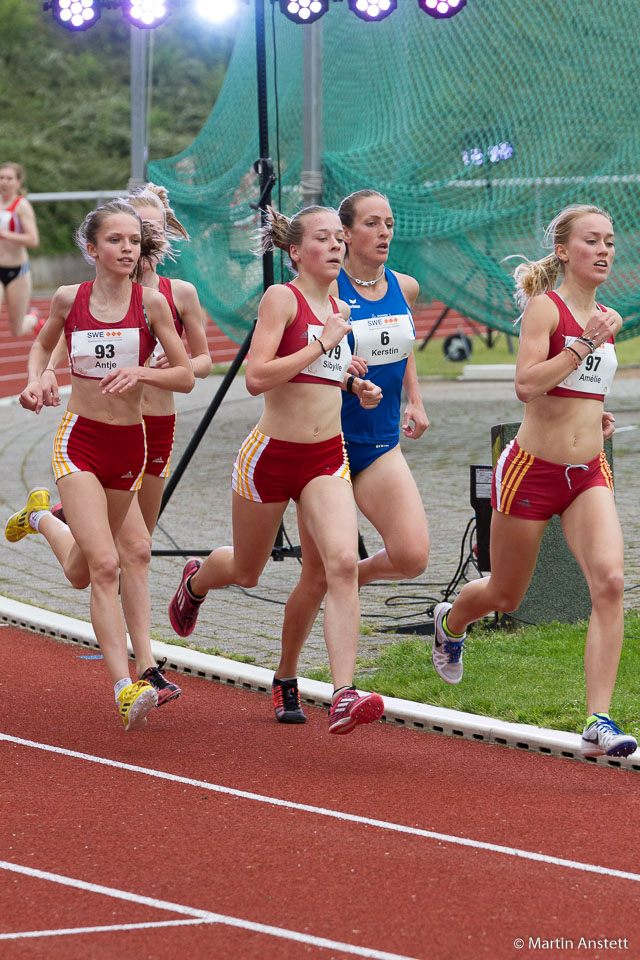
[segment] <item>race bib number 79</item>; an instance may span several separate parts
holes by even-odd
[[[314,361],[301,371],[302,373],[326,379],[330,381],[342,382],[352,359],[352,354],[345,336],[340,343]],[[323,325],[308,325],[308,342],[310,343],[317,339],[322,339]]]

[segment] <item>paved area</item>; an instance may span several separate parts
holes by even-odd
[[[432,426],[420,441],[402,441],[404,451],[418,483],[429,520],[432,540],[431,559],[426,575],[411,583],[370,585],[362,590],[361,657],[371,656],[398,638],[388,627],[426,622],[427,610],[456,571],[465,527],[472,514],[469,497],[469,464],[490,462],[490,427],[495,423],[520,420],[522,410],[510,382],[462,382],[424,379],[420,385]],[[230,541],[230,471],[240,442],[259,417],[262,399],[249,397],[241,377],[234,382],[162,516],[154,538],[154,549],[207,550]],[[248,657],[257,665],[272,668],[277,664],[283,605],[299,574],[298,561],[289,558],[268,563],[259,586],[249,592],[233,587],[212,593],[204,606],[191,645],[227,656]],[[54,487],[50,463],[51,442],[61,411],[45,410],[37,417],[24,411],[15,401],[2,401],[0,408],[0,505],[3,518],[23,506],[27,490],[40,483]],[[637,488],[640,435],[640,371],[630,370],[619,373],[607,408],[614,412],[620,431],[614,439],[615,475],[618,506],[625,532],[627,588],[640,584],[640,507]],[[0,551],[0,594],[89,621],[89,591],[75,591],[68,585],[43,538],[31,536],[13,546],[2,540]],[[167,604],[178,583],[184,558],[153,556],[151,572],[152,632],[154,639],[176,641],[167,617]],[[191,395],[178,397],[179,416],[174,464],[178,461],[222,380],[213,376],[205,382],[199,381]],[[301,666],[302,675],[328,664],[319,620],[304,651]],[[362,517],[360,529],[370,554],[381,545],[375,532]],[[298,542],[294,509],[289,509],[285,518],[286,533],[294,544]],[[640,589],[627,592],[627,607],[640,605]]]

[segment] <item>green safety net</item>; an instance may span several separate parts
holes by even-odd
[[[636,69],[640,61],[639,0],[580,0],[472,0],[452,19],[435,20],[421,11],[416,0],[398,0],[398,9],[380,23],[362,22],[342,3],[333,3],[320,22],[323,38],[323,203],[334,206],[354,189],[374,188],[388,195],[397,225],[388,265],[419,279],[422,301],[438,300],[476,321],[508,333],[517,316],[511,274],[516,261],[501,262],[509,255],[543,256],[543,228],[561,208],[570,203],[596,203],[611,212],[616,228],[617,255],[612,274],[599,297],[626,318],[620,339],[636,335],[640,327],[638,292],[640,246],[635,238],[640,218],[640,113]],[[192,237],[172,271],[194,283],[208,312],[226,333],[239,343],[253,322],[262,290],[262,262],[256,254],[258,179],[252,166],[259,155],[254,9],[251,1],[244,11],[225,82],[210,117],[192,145],[180,155],[149,164],[149,178],[167,186],[173,204]],[[272,203],[290,215],[302,204],[304,32],[310,28],[290,21],[265,0],[269,144],[279,180],[273,190]],[[276,282],[291,277],[276,257]]]

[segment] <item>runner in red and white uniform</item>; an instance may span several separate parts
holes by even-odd
[[[31,272],[27,250],[39,247],[39,236],[33,208],[23,193],[24,167],[15,163],[0,163],[0,305],[4,297],[7,308],[10,329],[13,336],[21,336],[40,327],[42,322],[38,311],[28,311],[32,288]]]
[[[194,384],[193,373],[164,297],[130,279],[142,273],[141,257],[157,258],[164,246],[128,203],[118,199],[88,214],[75,238],[96,271],[96,281],[59,288],[52,300],[50,316],[31,349],[28,365],[29,381],[20,398],[23,406],[38,413],[45,402],[40,378],[63,331],[71,361],[72,387],[68,407],[54,441],[53,466],[67,523],[51,515],[49,491],[44,487],[32,489],[25,508],[8,519],[4,535],[12,543],[38,531],[46,538],[71,584],[78,589],[91,585],[91,621],[114,687],[117,706],[126,730],[143,727],[148,713],[157,703],[157,690],[147,681],[130,682],[125,626],[118,597],[119,563],[115,540],[142,479],[146,456],[141,400],[144,385],[149,384],[172,391],[189,392]],[[171,366],[158,370],[146,365],[158,338]],[[143,598],[149,618],[149,589]]]
[[[262,298],[247,365],[246,384],[251,395],[264,394],[265,409],[256,427],[242,445],[233,470],[233,545],[216,549],[202,562],[192,559],[184,567],[182,581],[168,609],[173,628],[183,637],[193,632],[200,606],[209,590],[232,584],[255,586],[271,552],[289,498],[294,500],[324,565],[327,584],[324,629],[335,693],[329,715],[329,733],[347,734],[359,724],[372,722],[382,714],[383,702],[378,694],[359,695],[352,685],[360,620],[357,575],[357,529],[356,512],[340,425],[341,391],[352,356],[347,344],[349,306],[330,297],[329,288],[339,273],[344,254],[344,232],[336,212],[323,207],[309,207],[289,219],[271,209],[263,233],[266,249],[276,246],[288,252],[297,276],[293,283],[272,285]],[[376,407],[382,392],[371,383],[358,378],[351,384],[365,407]]]
[[[498,459],[493,480],[491,540],[491,576],[467,583],[452,605],[444,602],[434,608],[435,636],[432,658],[435,669],[446,682],[456,684],[462,679],[462,651],[468,624],[494,611],[511,612],[518,607],[532,578],[544,530],[553,514],[560,514],[565,538],[585,577],[590,591],[592,606],[585,647],[587,719],[582,738],[583,755],[627,756],[637,749],[636,739],[623,733],[609,715],[623,639],[623,538],[615,505],[611,473],[603,451],[603,438],[613,432],[613,417],[603,412],[603,401],[610,388],[617,364],[613,337],[623,324],[618,312],[596,303],[597,288],[607,279],[614,259],[614,231],[610,216],[595,206],[577,205],[564,209],[547,228],[546,239],[554,251],[540,261],[522,263],[515,270],[516,300],[524,310],[515,378],[516,393],[526,406],[519,433]]]

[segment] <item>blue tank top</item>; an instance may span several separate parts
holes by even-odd
[[[378,365],[370,363],[366,377],[381,388],[384,398],[374,410],[366,410],[361,407],[358,397],[343,391],[342,400],[342,428],[346,440],[361,443],[397,443],[399,435],[402,386],[407,358]],[[385,268],[388,289],[383,298],[373,301],[361,297],[342,268],[337,279],[340,298],[351,307],[351,321],[390,315],[407,314],[411,317],[411,313],[396,277],[392,271]],[[349,333],[349,345],[354,353],[353,333]]]

